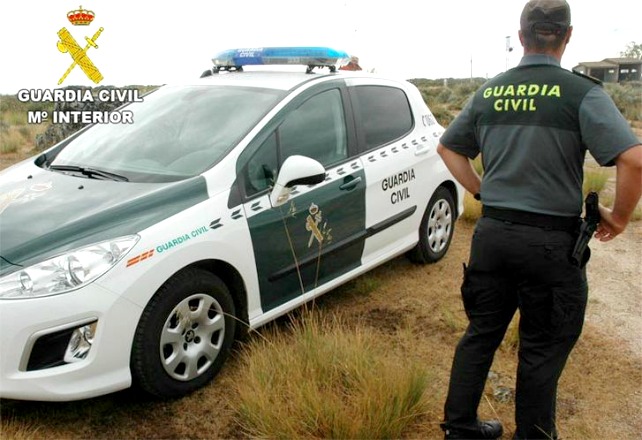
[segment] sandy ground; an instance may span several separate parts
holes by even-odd
[[[590,245],[592,253],[587,272],[590,286],[588,311],[586,321],[602,328],[605,333],[616,336],[620,339],[636,358],[642,359],[642,222],[638,221],[630,224],[626,231],[611,242],[603,243],[593,240]]]
[[[607,334],[615,336],[622,340],[626,349],[630,350],[636,359],[642,360],[642,221],[630,222],[625,232],[610,242],[604,243],[592,239],[590,246],[592,253],[587,272],[589,280],[589,302],[586,321],[599,327]],[[603,193],[614,198],[615,178],[615,167],[603,169],[611,174]],[[642,139],[642,129],[637,122],[632,128],[638,139]],[[591,157],[587,155],[587,163],[596,165]],[[642,206],[642,199],[637,206]]]
[[[587,275],[589,280],[589,300],[586,317],[586,324],[598,329],[605,334],[614,337],[623,344],[617,347],[612,347],[614,356],[625,350],[631,352],[632,357],[638,361],[642,361],[642,221],[637,221],[629,225],[625,232],[610,242],[602,243],[595,240],[591,242],[592,255],[588,265]],[[639,384],[631,389],[629,405],[634,409],[630,414],[637,419],[636,424],[642,427],[642,388]]]

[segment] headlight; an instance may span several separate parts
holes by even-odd
[[[67,292],[78,288],[91,282],[102,275],[115,265],[135,245],[139,238],[136,234],[88,246],[47,260],[38,264],[20,270],[4,277],[0,278],[0,299],[18,299],[47,296]]]

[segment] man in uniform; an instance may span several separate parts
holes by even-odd
[[[499,421],[480,421],[477,416],[477,410],[494,354],[516,310],[520,311],[518,367],[516,385],[516,430],[514,439],[557,439],[555,420],[556,387],[567,358],[581,332],[587,298],[585,266],[588,252],[579,266],[572,263],[569,258],[578,234],[578,224],[582,209],[583,166],[586,150],[603,166],[617,166],[616,199],[612,210],[600,206],[601,221],[594,237],[607,242],[624,230],[642,192],[642,146],[598,81],[574,74],[560,67],[560,61],[572,34],[569,5],[563,0],[530,0],[521,14],[519,37],[525,52],[519,66],[500,75],[481,87],[441,138],[438,151],[455,178],[483,204],[483,216],[478,222],[473,236],[469,264],[465,269],[461,293],[469,325],[455,352],[442,427],[447,438],[499,438],[504,430]],[[481,153],[484,167],[483,179],[474,171],[469,160]]]
[[[355,56],[351,56],[349,62],[345,65],[340,67],[339,70],[352,71],[361,71],[362,69],[360,65],[359,64],[359,58]]]

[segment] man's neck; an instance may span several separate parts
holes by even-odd
[[[531,55],[545,55],[550,56],[556,59],[560,64],[564,51],[564,46],[562,46],[555,50],[545,50],[539,51],[530,49],[524,49],[523,56]]]

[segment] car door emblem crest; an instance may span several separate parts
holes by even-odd
[[[316,204],[312,203],[308,210],[309,214],[306,219],[306,230],[311,233],[308,244],[308,248],[312,246],[313,241],[316,239],[320,246],[325,241],[329,242],[332,240],[331,229],[327,227],[327,221],[321,225],[323,219],[322,212]]]

